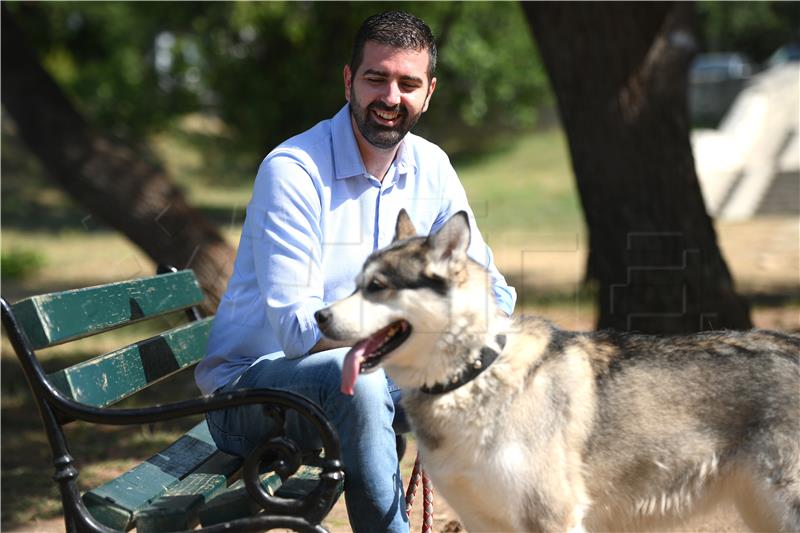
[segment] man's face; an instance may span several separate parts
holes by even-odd
[[[427,109],[430,98],[435,88],[436,79],[428,80],[427,70],[429,59],[427,50],[419,51],[400,49],[367,40],[363,50],[363,59],[356,73],[352,73],[349,65],[344,67],[345,95],[350,104],[351,114],[360,134],[373,146],[383,149],[391,148],[399,143]]]

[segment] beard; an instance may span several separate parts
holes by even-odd
[[[422,111],[415,115],[409,115],[407,108],[403,105],[393,106],[388,106],[379,101],[374,102],[365,107],[361,107],[353,87],[350,105],[350,112],[362,136],[372,145],[378,148],[385,149],[391,148],[397,145],[414,126],[422,115]],[[372,110],[391,112],[398,112],[400,121],[394,126],[387,126],[376,122],[372,114]]]

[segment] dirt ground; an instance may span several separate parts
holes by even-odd
[[[747,296],[764,295],[792,297],[796,305],[800,296],[800,221],[797,217],[773,216],[738,222],[726,222],[716,224],[719,247],[734,279],[737,291]],[[532,233],[510,237],[502,242],[492,242],[491,235],[487,239],[495,255],[495,260],[501,272],[516,282],[517,290],[529,288],[539,292],[575,290],[582,278],[588,249],[587,235],[582,232],[552,234],[546,233]],[[800,315],[795,325],[800,328]]]
[[[726,223],[717,226],[720,245],[740,292],[751,296],[756,303],[752,311],[753,322],[759,327],[800,333],[800,226],[797,218],[783,217],[761,219],[740,223]],[[519,279],[530,280],[533,287],[545,287],[565,292],[577,289],[585,259],[585,243],[580,235],[564,237],[541,236],[532,240],[529,248],[521,252],[519,247],[492,244],[500,269]],[[748,530],[732,507],[718,508],[710,515],[698,518],[671,532],[728,533]],[[591,330],[594,316],[590,305],[580,305],[576,298],[576,305],[548,308],[547,316],[561,327],[576,330]],[[455,515],[434,487],[434,533],[454,533],[462,530]],[[333,533],[350,532],[344,500],[340,499],[323,524]],[[49,533],[64,531],[62,520],[57,518],[41,521],[8,531]],[[416,452],[413,442],[409,442],[409,448],[401,465],[404,479],[408,479]],[[419,531],[421,526],[421,489],[419,489],[416,505],[411,517],[412,531]],[[759,299],[766,303],[758,304]]]

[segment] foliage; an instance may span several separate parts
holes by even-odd
[[[455,167],[468,195],[470,203],[478,218],[481,231],[496,236],[503,235],[508,245],[525,247],[536,237],[532,234],[568,235],[567,239],[576,240],[576,235],[584,231],[578,193],[572,179],[566,138],[561,130],[553,130],[530,135],[521,136],[504,150],[489,154],[473,162],[456,162]]]
[[[419,130],[424,134],[430,129],[430,136],[439,142],[453,155],[483,150],[507,141],[507,135],[534,126],[537,108],[549,101],[549,85],[544,67],[539,59],[528,28],[518,4],[470,2],[451,4],[453,23],[437,22],[439,35],[446,35],[441,54],[438,88],[434,103]]]
[[[715,0],[697,3],[698,31],[703,51],[742,51],[757,62],[763,62],[780,46],[790,41],[800,39],[800,2],[731,2]]]
[[[40,253],[26,249],[16,248],[3,251],[0,257],[0,266],[1,276],[3,280],[20,280],[25,278],[34,276],[41,268],[44,264],[44,258]]]
[[[176,24],[190,16],[193,10],[187,3],[142,3],[135,6],[129,3],[103,2],[72,3],[51,2],[47,3],[10,3],[6,6],[25,31],[27,37],[37,50],[45,66],[91,123],[122,135],[136,138],[161,127],[172,117],[196,108],[196,96],[181,83],[170,86],[160,79],[155,68],[155,39],[165,25]]]
[[[94,124],[127,137],[139,138],[164,128],[173,119],[194,110],[217,114],[229,128],[225,149],[246,150],[252,159],[286,138],[335,113],[343,103],[342,67],[348,60],[357,26],[370,14],[398,6],[389,3],[355,2],[114,3],[114,2],[14,3],[7,5],[41,55],[46,66]],[[547,94],[547,81],[517,3],[477,3],[409,2],[400,7],[425,18],[441,41],[439,87],[427,117],[420,123],[420,132],[455,150],[480,150],[499,140],[501,132],[508,134],[533,124],[536,107]]]
[[[125,137],[139,140],[171,127],[178,118],[195,111],[218,117],[224,126],[205,151],[206,159],[240,167],[242,179],[251,179],[253,162],[282,140],[333,114],[343,104],[342,67],[348,60],[356,28],[370,14],[398,6],[387,2],[212,2],[208,3],[90,2],[10,3],[5,5],[19,23],[53,75],[93,125]],[[535,122],[537,108],[550,101],[546,76],[518,2],[406,2],[399,7],[425,18],[440,40],[439,86],[430,109],[415,131],[442,145],[453,157],[490,151]],[[698,2],[698,38],[704,50],[740,50],[760,61],[797,33],[800,22],[800,4],[793,2],[711,2]]]

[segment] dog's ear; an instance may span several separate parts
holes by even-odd
[[[459,211],[448,220],[436,233],[432,234],[427,238],[435,261],[440,261],[449,262],[455,260],[465,260],[467,249],[469,245],[471,237],[471,231],[467,214],[465,211]]]
[[[396,241],[417,236],[416,230],[408,214],[405,209],[401,209],[398,215],[396,223],[395,234],[393,241]]]

